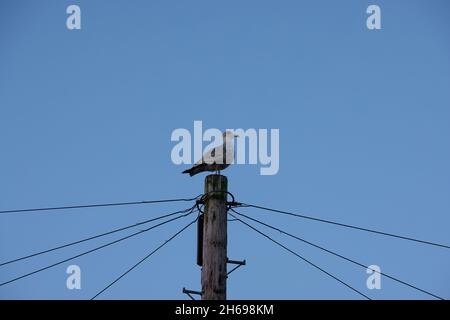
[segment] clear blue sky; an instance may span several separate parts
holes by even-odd
[[[274,176],[259,176],[259,166],[230,167],[226,172],[230,191],[240,200],[444,243],[450,243],[450,41],[450,5],[446,0],[420,1],[132,1],[9,1],[0,3],[0,210],[31,207],[185,197],[202,193],[203,175],[190,178],[179,173],[188,166],[175,166],[170,159],[172,129],[193,127],[193,120],[202,120],[206,128],[280,128],[280,172]],[[249,209],[241,210],[367,264],[379,265],[382,271],[450,299],[450,251]],[[247,260],[248,264],[231,275],[228,282],[229,299],[332,299],[356,299],[360,296],[235,222],[229,222],[229,258]],[[0,299],[29,298],[86,299],[92,296],[188,221],[187,219],[0,288]],[[80,210],[0,216],[0,261],[7,260],[185,207],[185,204]],[[200,289],[200,271],[195,262],[195,228],[192,228],[104,293],[101,298],[184,299],[181,288]],[[429,297],[382,277],[382,290],[367,290],[365,270],[271,232],[295,250],[375,299],[422,298]],[[115,236],[0,268],[0,282],[106,242]],[[78,3],[82,11],[82,31],[66,30],[66,6]],[[382,9],[382,31],[366,30],[366,7],[377,3]],[[66,266],[77,263],[82,269],[82,290],[66,290]]]

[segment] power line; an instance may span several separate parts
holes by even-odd
[[[125,276],[142,263],[159,250],[184,231],[197,221],[198,218],[197,218],[191,222],[187,225],[181,229],[155,249],[148,254],[138,262],[135,264],[130,268],[123,273],[113,281],[95,295],[91,300],[93,300],[104,292]]]
[[[51,207],[22,209],[6,210],[0,211],[0,214],[23,213],[29,212],[46,211],[63,210],[70,209],[93,208],[103,207],[124,206],[133,205],[154,204],[158,203],[181,202],[186,202],[196,200],[199,196],[191,198],[166,199],[162,200],[149,200],[130,202],[107,203],[101,204],[74,205],[70,206]]]
[[[309,216],[286,211],[279,210],[256,205],[242,203],[243,207],[251,207],[283,214],[300,218],[312,220],[316,221],[335,225],[358,230],[387,236],[416,242],[429,245],[450,249],[450,245],[441,244],[424,240],[417,239],[409,237],[394,234],[375,230],[361,227],[342,223],[337,222],[329,220],[322,219]]]
[[[277,231],[290,237],[305,243],[326,252],[366,269],[369,269],[369,267],[361,263],[349,258],[325,248],[306,240],[285,231],[276,227],[272,226],[257,219],[253,218],[232,209],[230,209],[234,212],[239,215],[272,229]],[[438,299],[445,300],[445,299],[432,293],[411,284],[401,280],[395,277],[379,271],[371,269],[373,271],[402,284],[407,286]]]
[[[54,251],[72,246],[78,244],[95,239],[102,237],[132,228],[141,225],[165,218],[178,214],[185,213],[194,208],[192,207],[187,209],[178,211],[157,217],[119,228],[100,234],[72,242],[62,245],[45,250],[14,259],[1,263],[0,262],[0,267],[23,260],[27,259],[44,254]]]
[[[192,207],[190,211],[184,215],[178,216],[160,223],[148,228],[134,233],[111,242],[105,244],[71,257],[55,263],[51,265],[36,270],[15,278],[2,283],[0,283],[0,287],[27,277],[46,270],[64,263],[69,261],[80,257],[96,251],[114,244],[125,240],[163,225],[189,215],[193,212],[195,207]]]
[[[264,233],[253,226],[242,220],[230,213],[231,216],[238,221],[242,223],[253,230],[266,238],[279,246],[307,263],[317,269],[344,285],[365,298],[369,300],[371,300],[371,298],[366,295],[337,277],[320,267],[302,256],[294,251],[285,246]]]

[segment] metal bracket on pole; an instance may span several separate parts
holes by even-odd
[[[189,296],[192,300],[197,300],[191,295],[193,294],[201,296],[202,294],[201,292],[197,291],[189,290],[184,287],[183,288],[182,293],[183,293]]]
[[[246,265],[246,260],[240,261],[235,260],[231,260],[227,258],[227,263],[231,264],[235,264],[236,266],[231,270],[227,273],[227,276],[240,267],[244,265]]]

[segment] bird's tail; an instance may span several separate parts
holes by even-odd
[[[192,173],[193,168],[192,168],[185,170],[181,173],[186,174],[190,174],[188,175],[193,176],[193,171]]]
[[[196,166],[195,166],[182,172],[184,174],[189,174],[191,177],[205,170],[204,169],[205,164],[201,164]]]

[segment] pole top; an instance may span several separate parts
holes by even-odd
[[[226,200],[227,196],[228,185],[228,181],[226,176],[216,174],[212,174],[205,177],[205,186],[204,193],[210,197],[218,197]]]
[[[223,175],[219,174],[210,174],[205,177],[207,178],[214,179],[223,178],[227,179],[227,177]]]

